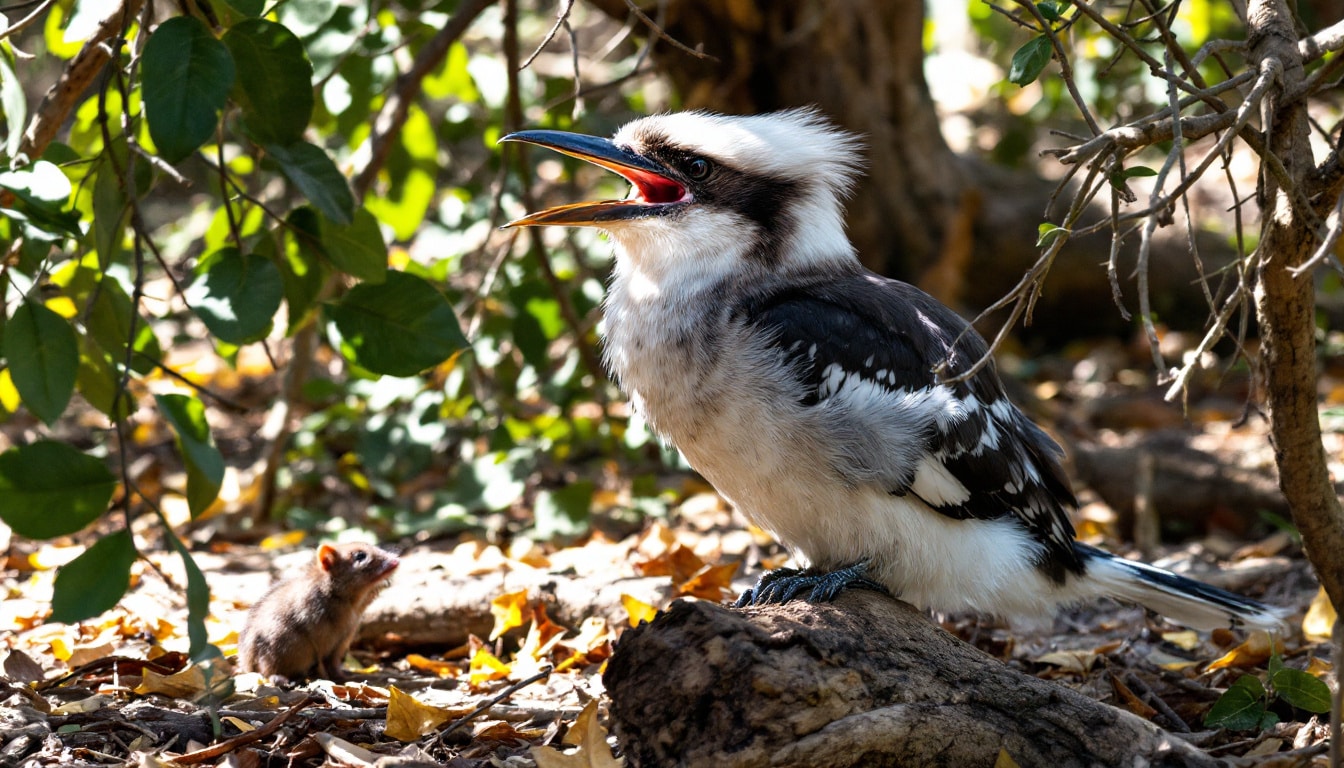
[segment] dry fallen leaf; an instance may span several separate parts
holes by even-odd
[[[1058,667],[1063,672],[1069,672],[1079,674],[1086,674],[1101,656],[1091,651],[1070,651],[1062,650],[1048,653],[1033,660],[1038,663],[1048,664]]]
[[[230,676],[218,665],[193,665],[169,675],[160,674],[148,667],[143,669],[141,681],[134,689],[135,693],[143,695],[151,693],[157,693],[175,698],[192,699],[209,689],[222,683]]]
[[[657,611],[654,607],[626,593],[622,593],[621,602],[628,615],[628,622],[631,627],[636,627],[642,622],[650,622],[655,618]]]
[[[1113,691],[1121,703],[1131,712],[1145,719],[1151,720],[1157,714],[1157,710],[1150,706],[1140,698],[1114,673],[1108,674]]]
[[[481,648],[476,651],[471,658],[469,676],[469,683],[473,688],[477,688],[490,681],[500,679],[508,676],[511,670],[509,665],[505,664],[487,650]]]
[[[491,601],[491,612],[496,619],[489,640],[493,641],[510,630],[522,626],[532,618],[530,608],[528,604],[528,594],[526,589],[515,592],[508,593],[498,596]]]
[[[325,732],[319,732],[311,735],[336,765],[348,766],[370,766],[385,756],[363,748]]]
[[[538,768],[621,768],[624,764],[623,759],[619,760],[614,757],[606,740],[606,731],[600,724],[596,715],[597,701],[592,699],[583,709],[563,741],[567,745],[576,745],[580,748],[575,752],[563,753],[552,747],[532,747],[531,755]]]
[[[1282,654],[1283,644],[1281,640],[1272,641],[1269,633],[1263,630],[1255,630],[1249,634],[1245,641],[1230,650],[1222,657],[1209,664],[1206,671],[1232,667],[1241,668],[1253,668],[1261,665],[1268,660],[1275,649]]]
[[[1185,651],[1193,651],[1199,646],[1200,642],[1198,633],[1192,630],[1185,630],[1183,631],[1174,631],[1161,633],[1164,641],[1169,642]]]
[[[1324,589],[1321,587],[1310,605],[1302,622],[1302,631],[1307,640],[1313,642],[1330,642],[1332,629],[1337,617],[1336,611]]]
[[[428,705],[391,685],[387,709],[385,734],[390,737],[402,741],[408,742],[435,731],[443,723],[467,713],[469,709],[462,710]]]
[[[994,768],[1020,768],[1019,764],[1015,761],[1005,749],[1001,748],[994,765]]]
[[[731,590],[731,583],[738,570],[740,563],[735,561],[729,563],[714,565],[705,565],[683,582],[675,585],[676,593],[680,595],[688,595],[707,600],[721,601]]]
[[[411,668],[431,672],[442,678],[455,677],[460,670],[459,665],[454,662],[431,659],[422,655],[413,653],[407,655],[405,660]]]

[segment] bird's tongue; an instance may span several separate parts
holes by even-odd
[[[649,203],[670,203],[679,201],[685,196],[685,190],[681,185],[672,180],[655,173],[627,167],[621,167],[616,170],[636,187],[643,201]]]

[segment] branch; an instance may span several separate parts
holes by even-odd
[[[32,158],[40,157],[66,120],[80,98],[111,58],[113,49],[105,43],[120,35],[124,26],[138,14],[145,0],[122,0],[120,7],[108,14],[82,48],[67,64],[64,72],[44,97],[26,131],[16,154]]]
[[[398,76],[394,88],[373,124],[369,140],[370,153],[367,161],[351,182],[357,199],[363,200],[386,161],[394,140],[407,121],[411,104],[420,94],[424,78],[443,61],[452,45],[461,37],[472,22],[485,8],[493,4],[494,0],[464,0],[445,25],[417,54],[410,69]]]
[[[654,33],[656,37],[665,40],[676,48],[694,57],[714,62],[720,63],[719,59],[700,50],[703,46],[698,46],[696,50],[689,47],[667,34],[663,28],[647,15],[635,4],[634,0],[626,0],[626,4],[632,12]]]
[[[1297,46],[1304,64],[1312,62],[1330,52],[1344,49],[1344,21],[1340,21],[1307,37],[1300,39]]]

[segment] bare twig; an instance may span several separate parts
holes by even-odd
[[[441,744],[446,737],[468,723],[476,717],[503,701],[524,687],[547,677],[552,673],[554,667],[548,666],[537,673],[525,679],[511,685],[498,694],[489,699],[472,711],[457,720],[451,725],[439,732],[436,739]]]
[[[0,31],[0,40],[6,39],[22,31],[32,24],[44,14],[51,6],[55,5],[56,0],[43,0],[29,15]]]
[[[568,26],[567,22],[574,5],[575,0],[563,0],[555,22],[541,42],[533,52],[520,66],[523,70],[530,66],[545,48],[549,46],[560,29]]]
[[[255,730],[244,732],[221,743],[172,758],[172,762],[181,764],[192,765],[216,758],[234,751],[243,746],[260,740],[270,735],[299,711],[313,704],[320,703],[320,699],[314,696],[308,696]]]
[[[626,4],[635,16],[639,19],[655,34],[656,38],[664,40],[679,50],[694,57],[718,63],[719,59],[700,50],[703,46],[699,46],[694,50],[667,34],[661,26],[642,11],[633,0],[626,0]]]
[[[1335,257],[1332,263],[1337,270],[1342,268],[1335,253],[1335,247],[1339,240],[1344,227],[1344,195],[1340,195],[1337,200],[1330,223],[1321,245],[1308,260],[1297,266],[1289,267],[1289,271],[1296,277],[1312,271],[1328,257]]]
[[[388,153],[408,118],[411,105],[420,94],[425,77],[442,62],[451,47],[465,32],[468,27],[483,10],[493,4],[495,0],[464,0],[445,24],[417,54],[411,68],[397,77],[392,93],[388,96],[374,123],[368,140],[370,149],[368,159],[351,182],[358,200],[362,200],[370,189],[374,180],[385,164]]]

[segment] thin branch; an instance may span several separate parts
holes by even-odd
[[[45,95],[26,131],[15,156],[22,155],[31,158],[40,157],[66,120],[80,98],[112,57],[112,49],[105,43],[121,34],[123,23],[135,18],[145,0],[123,0],[121,6],[106,17],[76,55],[69,61],[57,82]]]
[[[351,182],[357,199],[362,202],[385,163],[394,142],[408,119],[410,107],[422,90],[424,78],[442,62],[451,47],[465,32],[475,18],[486,8],[493,4],[495,0],[463,0],[446,23],[417,54],[410,69],[398,76],[394,88],[374,121],[368,142],[369,158]]]
[[[1344,49],[1344,21],[1339,21],[1332,25],[1300,40],[1297,45],[1304,64],[1310,63],[1330,52]]]
[[[1043,16],[1036,3],[1025,0],[1019,0],[1037,21],[1038,27],[1050,40],[1060,66],[1061,78],[1094,137],[1102,132],[1081,94],[1074,79],[1072,66],[1063,45],[1051,23]]]
[[[557,20],[534,51],[520,66],[524,69],[528,68],[540,54],[553,40],[560,29],[568,26],[567,21],[576,0],[565,0],[557,15]]]
[[[718,58],[704,52],[701,45],[694,50],[667,34],[659,24],[649,17],[635,4],[634,0],[626,0],[626,4],[635,16],[641,20],[655,35],[659,39],[663,39],[678,49],[694,57],[714,62],[721,63]]]
[[[22,31],[35,22],[44,13],[55,4],[57,0],[43,0],[34,11],[27,16],[4,29],[0,31],[0,40],[6,39]]]
[[[1308,260],[1297,266],[1288,267],[1289,271],[1296,277],[1312,271],[1328,257],[1335,257],[1332,264],[1338,271],[1342,268],[1335,253],[1335,247],[1339,240],[1344,227],[1344,195],[1340,195],[1337,199],[1332,216],[1333,220],[1328,229],[1321,245]]]
[[[547,677],[552,673],[554,667],[548,666],[537,673],[506,688],[500,693],[492,697],[472,711],[455,721],[437,735],[435,741],[441,743],[448,736],[478,716],[505,700],[524,687]]]

